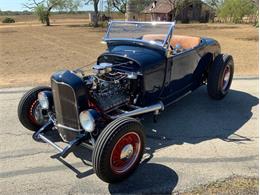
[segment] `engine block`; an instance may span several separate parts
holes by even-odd
[[[109,75],[108,74],[106,78],[103,74],[103,77],[95,77],[95,79],[93,79],[92,90],[91,95],[98,107],[104,111],[104,112],[109,111],[115,109],[120,106],[127,103],[130,99],[129,90],[129,81],[126,77],[126,76],[115,73],[116,74]]]
[[[129,100],[127,94],[122,91],[118,91],[116,92],[114,91],[113,93],[102,95],[104,94],[98,94],[98,93],[94,95],[95,100],[98,106],[104,111],[108,111],[128,102]]]

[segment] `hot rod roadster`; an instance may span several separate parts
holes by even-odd
[[[34,131],[33,138],[37,140],[41,140],[49,144],[59,151],[58,155],[65,158],[78,144],[92,150],[92,162],[93,168],[98,177],[104,181],[111,183],[120,181],[130,175],[137,167],[142,158],[144,152],[145,142],[144,128],[139,119],[142,114],[153,113],[155,117],[168,106],[176,102],[202,85],[207,85],[208,96],[219,101],[226,96],[230,88],[234,71],[234,63],[231,55],[222,54],[219,43],[215,40],[208,38],[174,35],[175,22],[159,22],[111,21],[104,38],[108,48],[103,54],[98,57],[97,61],[93,66],[93,74],[87,75],[86,67],[82,67],[75,70],[64,70],[53,73],[50,86],[42,86],[31,89],[21,99],[18,108],[18,117],[23,126],[30,130]],[[47,136],[46,131],[56,130],[67,145],[64,149]]]

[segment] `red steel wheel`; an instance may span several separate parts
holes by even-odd
[[[19,120],[24,127],[30,130],[35,131],[39,129],[40,127],[46,123],[46,118],[43,116],[41,107],[38,100],[38,93],[42,91],[51,91],[50,87],[43,86],[39,86],[39,87],[34,88],[25,93],[21,99],[18,106],[17,112]]]
[[[35,100],[32,104],[29,110],[28,115],[29,118],[32,123],[32,124],[37,125],[43,125],[45,121],[44,122],[44,117],[42,115],[41,107],[38,100]]]
[[[93,152],[92,157],[93,168],[97,176],[104,181],[109,183],[113,183],[121,181],[131,175],[131,174],[138,166],[142,158],[144,150],[145,142],[145,138],[144,129],[141,123],[133,118],[125,117],[123,118],[119,118],[109,123],[101,133],[96,141]]]
[[[230,66],[228,65],[227,65],[224,70],[222,82],[221,87],[223,91],[225,91],[230,81],[231,74],[230,70]]]
[[[213,64],[210,66],[208,75],[207,84],[207,88],[208,94],[212,99],[219,100],[223,99],[228,93],[230,91],[230,87],[232,83],[234,71],[234,61],[232,55],[220,54],[214,60]]]
[[[141,146],[141,142],[140,137],[137,133],[133,132],[129,132],[119,139],[112,151],[110,162],[111,169],[116,173],[118,174],[123,173],[130,169],[136,160],[140,152]]]

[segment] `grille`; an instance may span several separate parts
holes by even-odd
[[[64,83],[58,82],[52,79],[52,83],[51,81],[53,95],[55,110],[57,123],[62,125],[76,129],[80,129],[77,101],[75,93],[72,87]]]

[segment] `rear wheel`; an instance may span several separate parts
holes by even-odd
[[[18,106],[18,116],[19,120],[25,128],[29,129],[30,130],[35,131],[37,130],[46,123],[46,120],[42,113],[42,110],[38,100],[38,93],[42,91],[51,91],[50,87],[43,86],[39,86],[30,90],[26,93],[24,95],[21,99]]]
[[[225,97],[229,91],[232,82],[234,71],[234,64],[233,57],[229,55],[220,54],[222,55],[218,55],[215,59],[214,62],[210,68],[209,75],[208,74],[207,88],[209,96],[214,99],[219,100]]]
[[[111,183],[117,182],[121,181],[127,177],[136,169],[140,162],[144,151],[145,139],[144,131],[143,127],[140,122],[135,119],[126,117],[114,120],[102,131],[97,140],[93,153],[92,157],[93,167],[95,172],[99,178],[106,182]]]

